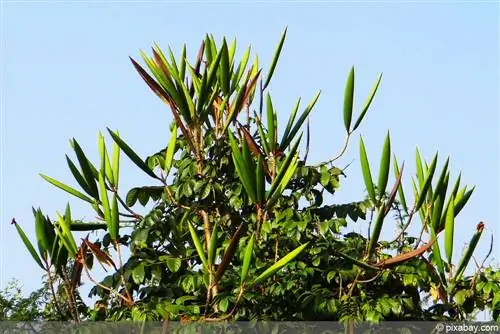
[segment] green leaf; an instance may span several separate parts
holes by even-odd
[[[253,166],[247,166],[246,162],[234,138],[233,134],[229,130],[228,135],[229,139],[232,150],[232,155],[233,159],[237,172],[250,199],[255,200],[256,196],[255,195],[255,188],[254,190],[255,183],[252,183],[252,178],[250,174],[250,169],[251,171]]]
[[[94,203],[94,201],[90,198],[82,193],[73,188],[62,183],[50,177],[40,173],[39,175],[45,180],[50,183],[59,188],[69,193],[74,196],[79,198],[89,203]]]
[[[387,134],[386,139],[384,143],[380,165],[379,175],[378,182],[378,187],[379,199],[382,199],[386,191],[387,186],[390,167],[391,146],[390,139],[390,134],[388,130]]]
[[[355,76],[354,65],[350,70],[346,84],[345,92],[344,97],[344,107],[343,111],[345,130],[346,128],[347,133],[350,133],[350,128],[352,117],[353,110],[354,88],[354,82]]]
[[[226,312],[228,308],[229,304],[229,300],[226,296],[226,298],[221,299],[219,303],[219,308],[221,312]]]
[[[99,132],[98,140],[99,146],[98,144],[101,161],[101,169],[111,185],[113,186],[115,185],[113,172],[112,171],[111,164],[109,158],[109,156],[106,149],[105,142],[103,135]]]
[[[429,168],[424,182],[419,195],[418,194],[418,199],[417,203],[415,207],[415,211],[418,211],[422,206],[426,198],[426,197],[431,185],[433,176],[436,168],[438,153],[436,153],[433,159]]]
[[[91,196],[93,196],[91,191],[88,185],[83,176],[78,169],[71,159],[66,155],[65,154],[67,162],[67,163],[73,176],[80,186],[85,192]]]
[[[115,142],[113,152],[113,159],[112,164],[113,162],[112,171],[115,183],[115,188],[118,188],[119,175],[120,165],[120,148]],[[115,132],[116,135],[119,136],[119,132]]]
[[[301,98],[299,98],[290,116],[286,127],[283,135],[282,140],[280,144],[280,147],[283,147],[283,143],[284,141],[288,136],[291,130],[297,113],[300,106]]]
[[[382,74],[383,73],[379,74],[370,94],[367,99],[359,116],[351,132],[353,132],[359,127],[367,112],[371,104],[376,93],[382,78]]]
[[[405,212],[406,213],[408,214],[408,208],[405,197],[403,187],[401,182],[398,187],[398,191],[399,199],[402,205]],[[400,171],[398,163],[395,154],[393,163],[394,167],[394,172],[396,177],[399,175]]]
[[[69,214],[69,204],[66,209],[66,213],[64,218],[57,212],[56,212],[58,220],[58,227],[56,230],[58,235],[59,235],[62,242],[67,250],[69,255],[73,258],[75,258],[77,252],[77,248],[76,243],[73,236],[71,232],[70,226],[71,218]]]
[[[257,164],[256,177],[256,199],[258,204],[262,204],[262,203],[265,199],[265,185],[266,183],[264,169],[264,164],[266,163],[263,158],[262,155],[259,155]]]
[[[183,47],[180,61],[179,76],[181,80],[184,80],[186,72],[186,44],[184,44]]]
[[[117,241],[119,234],[119,216],[118,205],[117,194],[115,193],[114,192],[111,207],[110,224],[109,222],[108,227],[109,233],[113,241]]]
[[[475,189],[475,185],[473,188],[466,192],[464,187],[464,191],[459,193],[455,199],[454,201],[455,211],[455,217],[459,214],[466,204],[470,198],[472,194]]]
[[[306,243],[298,247],[285,256],[270,267],[266,270],[253,281],[252,285],[260,284],[261,283],[268,278],[273,275],[279,270],[289,263],[290,262],[297,256],[308,246],[309,242]]]
[[[95,169],[85,155],[82,149],[76,140],[73,137],[72,141],[72,145],[83,173],[83,175],[91,191],[92,196],[97,199],[99,199],[99,195],[96,180],[95,174],[93,173],[93,169]]]
[[[173,273],[174,273],[178,272],[182,264],[182,262],[180,258],[169,258],[166,260],[166,264],[169,270]]]
[[[131,148],[116,134],[108,128],[107,129],[108,131],[115,142],[120,148],[132,161],[138,167],[147,174],[153,178],[158,179],[158,178],[149,167]]]
[[[209,243],[208,256],[208,265],[211,266],[215,263],[216,253],[217,249],[218,233],[218,228],[217,230],[218,225],[217,222],[215,222]]]
[[[452,263],[452,257],[454,242],[454,225],[455,221],[454,220],[455,216],[454,211],[454,206],[452,201],[447,209],[445,224],[445,252],[447,257],[447,261],[448,263]]]
[[[360,159],[364,182],[369,196],[373,203],[376,203],[376,199],[375,192],[372,179],[369,163],[365,147],[362,137],[360,137]]]
[[[367,253],[368,259],[372,255],[378,243],[385,216],[383,212],[380,210],[379,212],[373,228],[372,235],[370,239],[368,248]]]
[[[225,38],[224,37],[222,46],[220,51],[222,54],[220,70],[221,80],[221,86],[224,96],[226,96],[230,95],[230,60],[229,53],[227,45]]]
[[[44,270],[45,270],[40,257],[33,246],[21,227],[14,220],[13,223],[15,226],[25,246],[37,264]]]
[[[208,265],[206,257],[203,248],[202,244],[195,229],[194,228],[191,223],[188,223],[189,230],[194,244],[202,263],[205,268],[208,268]]]
[[[269,148],[271,152],[275,152],[276,148],[277,134],[277,116],[274,110],[270,94],[267,94],[267,119],[268,131],[268,135],[265,139],[268,144]]]
[[[267,205],[271,207],[276,198],[281,195],[293,174],[297,166],[298,155],[297,154],[298,146],[300,142],[302,135],[301,135],[290,151],[288,155],[283,163],[280,168],[273,182],[269,191],[268,197],[269,199]]]
[[[172,131],[169,143],[166,151],[165,162],[165,172],[168,174],[170,171],[172,165],[174,153],[175,153],[177,140],[177,126],[174,126],[172,130]]]
[[[35,217],[35,230],[39,253],[42,258],[46,262],[48,258],[48,252],[52,245],[49,242],[49,238],[46,224],[45,219],[41,210],[37,210]]]
[[[104,217],[109,229],[112,225],[111,216],[111,211],[107,190],[105,184],[104,177],[102,173],[103,172],[99,172],[99,182],[101,194],[101,198],[103,213],[104,213]]]
[[[133,269],[132,274],[132,278],[134,282],[138,285],[140,285],[144,282],[145,274],[145,266],[143,262],[141,262]]]
[[[241,273],[240,284],[243,284],[247,277],[250,266],[250,264],[252,257],[255,238],[254,239],[255,235],[253,233],[248,243],[245,248],[243,262]]]
[[[293,140],[300,129],[304,122],[307,118],[314,107],[319,98],[321,94],[321,91],[319,91],[303,112],[297,122],[287,136],[284,135],[281,142],[280,146],[280,150],[283,151],[288,147]],[[285,134],[287,134],[286,131]]]
[[[263,90],[266,89],[270,82],[275,70],[282,48],[286,37],[287,29],[288,28],[285,28],[280,39],[279,43],[274,55],[269,69],[268,74],[263,87]]]

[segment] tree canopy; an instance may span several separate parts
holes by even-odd
[[[13,221],[27,249],[47,276],[53,313],[61,319],[86,320],[171,320],[212,322],[230,320],[380,321],[385,320],[471,320],[478,310],[488,310],[496,321],[500,320],[500,273],[484,262],[478,263],[470,276],[466,274],[477,245],[482,239],[485,223],[478,222],[465,253],[453,259],[455,222],[475,189],[461,183],[461,176],[452,176],[448,158],[440,160],[437,152],[428,162],[417,148],[415,158],[416,175],[412,176],[412,189],[404,187],[405,163],[399,163],[391,148],[391,138],[388,130],[377,165],[370,162],[363,138],[359,135],[359,159],[367,196],[354,202],[339,203],[335,196],[348,182],[345,177],[349,172],[339,164],[347,147],[358,133],[377,92],[382,75],[377,76],[361,110],[354,110],[355,69],[351,67],[346,81],[342,117],[346,135],[346,143],[339,143],[340,153],[321,162],[309,163],[310,135],[309,117],[321,93],[304,103],[299,97],[285,125],[279,125],[275,104],[268,91],[286,38],[285,29],[267,71],[260,68],[258,57],[251,60],[250,47],[245,50],[241,59],[236,59],[236,41],[217,43],[211,34],[205,37],[193,62],[188,60],[186,45],[178,59],[170,49],[165,53],[155,44],[150,55],[142,52],[143,66],[133,59],[132,64],[148,86],[170,108],[173,118],[169,143],[151,143],[151,155],[144,160],[116,130],[107,129],[112,145],[99,133],[98,139],[100,161],[91,163],[76,139],[70,140],[77,160],[66,156],[66,161],[79,188],[67,185],[45,174],[41,175],[46,181],[88,204],[97,216],[96,221],[77,221],[72,218],[69,204],[54,216],[34,208],[36,243],[29,241],[18,222]],[[151,179],[151,183],[125,190],[120,187],[120,162],[123,154]],[[99,299],[95,305],[83,305],[78,293],[83,276],[94,284],[90,295]],[[96,280],[91,271],[97,262],[111,272],[102,281]],[[396,231],[391,240],[381,240],[382,227]],[[365,235],[353,231],[360,222],[367,222],[369,227]],[[102,235],[89,234],[79,243],[75,233],[105,231]],[[413,237],[407,232],[410,225],[420,227],[421,233]],[[125,246],[132,252],[128,258],[121,256]]]

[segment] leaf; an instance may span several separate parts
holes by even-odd
[[[354,82],[355,76],[354,65],[350,70],[346,84],[345,92],[344,97],[344,107],[343,112],[344,122],[345,128],[347,133],[350,133],[350,128],[352,117],[353,110],[354,88]]]
[[[39,175],[45,180],[50,183],[59,188],[69,193],[74,196],[79,198],[89,203],[94,203],[94,201],[90,198],[82,193],[73,188],[62,183],[50,177],[40,173]]]
[[[283,147],[283,142],[288,136],[292,128],[292,126],[299,108],[301,100],[301,98],[299,98],[290,116],[286,127],[282,138],[282,142],[280,143],[280,147]]]
[[[447,187],[444,187],[446,178],[447,174],[448,176],[449,156],[446,160],[445,164],[440,175],[436,184],[436,188],[431,201],[435,201],[438,195],[440,194],[444,197],[446,193]]]
[[[112,240],[116,242],[119,236],[119,216],[118,205],[117,194],[115,193],[114,192],[111,207],[111,212],[110,221],[108,225],[109,233],[112,239]]]
[[[101,194],[101,198],[102,206],[104,214],[104,218],[108,226],[108,230],[112,225],[111,216],[111,210],[106,187],[104,182],[104,177],[102,173],[103,172],[99,172],[99,182]]]
[[[256,196],[255,195],[254,183],[252,183],[252,178],[250,172],[254,166],[248,166],[234,138],[233,134],[229,130],[228,134],[229,140],[232,150],[232,155],[233,159],[237,172],[250,199],[255,200]]]
[[[300,142],[302,135],[301,135],[293,146],[285,160],[281,166],[273,182],[269,191],[268,198],[271,199],[276,196],[281,195],[280,188],[283,189],[283,184],[282,182],[284,179],[287,184],[289,180],[287,180],[284,178],[286,173],[290,174],[290,171],[296,169],[293,167],[298,158],[297,154],[298,146]],[[268,205],[270,205],[268,201]]]
[[[387,134],[386,139],[384,143],[380,165],[379,175],[378,182],[378,187],[379,199],[381,200],[385,194],[386,189],[388,181],[388,177],[390,168],[390,161],[391,151],[390,134],[388,130]]]
[[[379,213],[376,220],[373,228],[372,235],[370,239],[368,248],[367,253],[367,255],[368,259],[372,255],[379,240],[379,239],[385,216],[383,212],[379,211]]]
[[[241,273],[240,284],[243,284],[247,277],[252,257],[253,250],[255,238],[256,237],[253,233],[248,243],[245,248],[243,262]]]
[[[218,233],[218,228],[217,230],[218,225],[217,222],[215,222],[212,233],[210,238],[208,250],[208,265],[211,266],[215,263],[216,253],[217,249]]]
[[[280,146],[280,150],[283,151],[288,147],[295,137],[304,122],[307,118],[314,107],[319,98],[321,94],[321,91],[319,91],[303,112],[297,122],[287,136],[283,136]]]
[[[35,230],[39,253],[43,260],[47,262],[50,249],[51,251],[53,244],[53,236],[52,239],[49,235],[51,231],[49,229],[53,229],[52,225],[46,221],[41,210],[37,209],[35,217]]]
[[[221,278],[227,268],[235,253],[241,234],[244,230],[243,228],[244,224],[240,223],[237,229],[233,235],[229,244],[223,256],[220,264],[218,267],[213,280],[212,285],[215,286]]]
[[[456,282],[460,280],[465,270],[469,263],[476,248],[480,238],[484,229],[484,223],[480,222],[476,227],[476,233],[472,237],[468,247],[460,261],[458,266],[456,272],[454,280]]]
[[[120,148],[132,161],[138,167],[147,174],[153,178],[158,179],[158,178],[149,167],[123,140],[116,134],[108,128],[107,129],[108,131],[115,142]]]
[[[227,45],[225,38],[224,37],[222,46],[220,51],[222,54],[220,70],[221,80],[221,86],[224,96],[226,96],[230,95],[230,60],[229,53]]]
[[[359,116],[351,132],[353,132],[358,128],[366,114],[371,104],[376,93],[382,78],[382,74],[383,73],[379,74],[370,94],[367,99]]]
[[[285,256],[270,267],[266,270],[253,281],[251,285],[254,285],[262,283],[265,280],[274,274],[279,270],[289,263],[291,261],[297,256],[308,246],[309,242],[306,242],[306,243],[298,247]]]
[[[82,149],[76,140],[73,137],[72,141],[72,145],[83,173],[83,175],[89,187],[89,190],[91,190],[91,194],[94,198],[99,199],[99,195],[95,176],[92,170],[95,169],[85,155]]]
[[[455,221],[454,220],[455,216],[454,211],[454,205],[452,201],[447,209],[446,215],[445,226],[445,252],[447,257],[447,261],[448,263],[452,263],[452,257],[454,241],[454,225]]]
[[[274,153],[276,149],[277,135],[277,116],[274,110],[270,94],[267,94],[267,119],[268,133],[268,137],[264,139],[267,141],[270,151]]]
[[[93,196],[91,190],[90,190],[88,185],[83,176],[80,172],[76,166],[68,156],[69,155],[65,155],[66,157],[67,163],[73,176],[80,186],[85,192],[91,196]]]
[[[119,175],[120,167],[120,147],[115,142],[113,152],[113,158],[112,163],[113,163],[112,167],[112,171],[115,183],[115,188],[118,188]],[[115,134],[119,137],[119,133],[116,130]]]
[[[25,246],[37,264],[44,270],[45,270],[40,257],[36,251],[32,244],[26,235],[23,230],[15,220],[14,218],[11,223],[14,224]]]
[[[182,262],[180,258],[169,258],[166,260],[166,264],[169,270],[173,273],[174,273],[178,272],[182,264]]]
[[[226,312],[228,308],[229,304],[229,300],[226,296],[226,298],[221,299],[219,303],[219,308],[221,312]]]
[[[58,227],[56,230],[64,246],[68,250],[68,254],[74,259],[77,253],[77,248],[76,243],[70,229],[70,223],[71,217],[68,215],[69,211],[69,204],[66,210],[66,213],[64,218],[57,212],[56,212],[58,220]]]
[[[206,257],[204,252],[203,247],[195,229],[194,228],[191,223],[188,223],[189,230],[194,244],[200,258],[204,267],[208,269],[208,265]]]
[[[170,171],[172,164],[174,154],[176,149],[177,137],[177,126],[174,126],[172,130],[172,131],[169,143],[166,151],[165,162],[165,172],[168,174]]]
[[[403,187],[401,182],[398,187],[398,192],[399,200],[401,203],[406,214],[407,213],[408,215],[408,208],[405,197]],[[394,172],[396,176],[397,177],[400,173],[400,171],[397,160],[395,154],[394,156],[393,164],[394,168]],[[404,161],[403,164],[404,166]]]
[[[266,89],[270,82],[275,70],[282,48],[286,37],[287,29],[288,28],[285,28],[280,39],[279,43],[272,60],[271,63],[265,83],[263,89]]]
[[[455,217],[459,214],[470,198],[472,194],[475,189],[475,185],[473,188],[468,191],[464,191],[462,196],[459,192],[459,195],[455,198],[454,202],[455,210]]]
[[[373,203],[376,203],[376,199],[375,192],[372,179],[369,163],[365,147],[362,137],[360,137],[360,159],[364,182],[369,196]]]
[[[132,274],[132,278],[134,282],[138,285],[140,285],[143,283],[145,276],[145,271],[144,264],[145,263],[141,262],[133,269]]]
[[[264,169],[264,164],[266,163],[262,155],[259,155],[257,164],[256,177],[256,200],[258,204],[262,204],[265,199],[266,192],[265,191],[265,185],[266,183]]]
[[[134,206],[138,199],[141,188],[137,187],[130,189],[126,196],[125,201],[127,206],[131,207]]]
[[[415,211],[417,211],[420,209],[426,198],[427,192],[429,191],[436,166],[437,163],[438,153],[436,153],[433,159],[429,168],[428,172],[420,192],[417,203],[415,207]]]
[[[113,186],[115,185],[114,178],[108,153],[107,152],[103,135],[99,132],[98,140],[99,144],[99,146],[98,144],[101,161],[101,169],[111,185]]]

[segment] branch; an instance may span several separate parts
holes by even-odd
[[[318,164],[313,167],[320,167],[327,164],[330,164],[337,160],[343,156],[347,149],[351,133],[347,133],[345,138],[343,147],[342,148],[338,154],[333,158],[329,160]]]

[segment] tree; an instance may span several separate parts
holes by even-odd
[[[426,320],[469,320],[477,310],[490,310],[494,319],[500,320],[500,274],[493,268],[480,263],[472,276],[465,275],[485,226],[483,222],[477,225],[465,254],[459,259],[453,259],[455,221],[475,189],[461,184],[461,177],[452,178],[448,159],[438,169],[438,153],[428,162],[416,149],[416,170],[411,199],[403,183],[404,163],[399,164],[391,149],[391,138],[387,131],[375,183],[362,135],[358,150],[367,197],[351,203],[336,203],[335,198],[347,172],[338,165],[354,134],[358,131],[375,96],[382,76],[378,76],[370,94],[354,122],[354,67],[350,71],[346,82],[343,117],[347,138],[339,155],[320,163],[310,164],[307,158],[310,146],[308,118],[319,97],[319,92],[303,110],[299,99],[284,128],[279,128],[274,103],[267,91],[285,40],[285,29],[265,77],[256,58],[250,62],[250,47],[245,51],[240,62],[235,58],[236,42],[216,44],[214,37],[206,35],[193,64],[187,60],[185,46],[178,60],[170,49],[168,57],[155,45],[151,56],[141,53],[148,71],[131,58],[133,65],[152,91],[170,107],[173,116],[170,141],[146,159],[140,158],[117,132],[107,128],[114,143],[112,152],[108,152],[104,136],[100,133],[98,139],[100,162],[96,165],[91,163],[76,140],[71,141],[79,166],[67,156],[67,163],[81,191],[45,175],[40,175],[51,184],[88,203],[100,219],[95,222],[73,221],[69,203],[63,215],[58,212],[53,220],[40,209],[34,209],[38,252],[27,238],[19,225],[15,224],[27,248],[52,282],[60,280],[74,319],[218,321],[227,320],[331,320],[335,321]],[[122,152],[155,183],[135,187],[124,194],[119,186],[120,160]],[[77,292],[83,273],[96,283],[90,294],[100,299],[93,308],[77,307]],[[90,271],[95,260],[113,272],[100,282],[95,281]],[[75,241],[74,232],[105,230],[103,239]],[[399,230],[392,240],[380,240],[381,228],[388,225]],[[353,232],[349,227],[366,221],[370,226],[366,235]],[[422,234],[410,237],[407,228],[420,223]],[[136,207],[153,203],[153,208],[142,215]],[[305,149],[301,154],[302,129],[306,124]],[[131,257],[123,259],[123,247],[130,247]],[[435,240],[445,239],[444,250]]]

